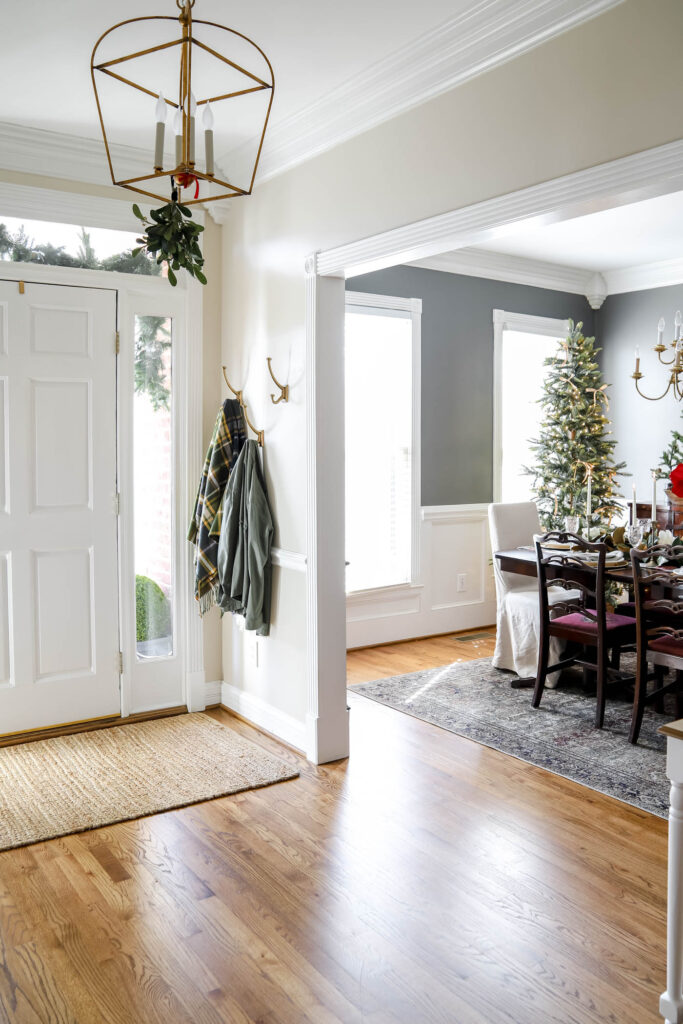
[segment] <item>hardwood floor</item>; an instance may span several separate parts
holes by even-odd
[[[433,1024],[655,1024],[664,979],[665,945],[666,823],[638,810],[351,693],[352,757],[317,769],[220,709],[210,714],[301,768],[297,780],[0,855],[0,1021],[24,1024],[225,1024]],[[420,659],[483,656],[465,640],[444,638],[349,655],[351,677],[409,671]]]
[[[495,644],[495,626],[483,629],[407,641],[349,651],[347,655],[347,681],[351,685],[393,675],[410,673],[453,663],[492,656]]]

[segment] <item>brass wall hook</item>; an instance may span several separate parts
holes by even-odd
[[[230,391],[234,394],[242,409],[246,423],[256,436],[256,440],[260,447],[264,447],[264,431],[257,428],[253,425],[248,416],[247,405],[243,398],[243,391],[234,389],[227,376],[226,367],[224,365],[222,369],[224,379]]]
[[[277,399],[271,392],[271,400],[274,404],[278,404],[281,402],[287,403],[289,400],[289,385],[281,385],[273,373],[271,363],[271,357],[267,357],[267,363],[269,372],[275,384],[281,393]]]

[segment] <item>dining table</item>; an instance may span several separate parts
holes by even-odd
[[[494,556],[499,563],[500,569],[504,571],[530,577],[537,577],[536,553],[535,548],[530,545],[513,549],[494,552]],[[548,566],[548,576],[554,578],[565,576],[571,571],[571,578],[581,579],[583,574],[588,581],[595,573],[595,567],[589,564],[581,565],[575,563],[565,566],[559,564]],[[612,581],[630,587],[633,583],[633,576],[630,560],[625,555],[623,563],[612,566],[607,563],[605,572],[607,577]],[[563,554],[561,550],[552,553]],[[570,555],[569,550],[563,553]]]

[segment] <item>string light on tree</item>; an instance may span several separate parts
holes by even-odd
[[[542,524],[546,529],[563,528],[565,517],[585,514],[594,526],[606,525],[620,510],[617,477],[625,467],[624,463],[614,464],[614,451],[616,442],[610,439],[608,412],[609,408],[608,387],[603,381],[596,357],[595,338],[584,338],[580,323],[575,326],[569,320],[569,333],[552,357],[547,359],[541,401],[543,416],[538,437],[531,442],[535,462],[525,470],[533,476],[532,491],[538,502]]]

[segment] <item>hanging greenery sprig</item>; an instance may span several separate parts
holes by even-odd
[[[192,214],[189,208],[172,199],[168,204],[157,210],[150,210],[151,221],[144,216],[137,205],[133,205],[133,213],[147,228],[146,232],[136,240],[142,245],[133,251],[133,257],[144,251],[156,259],[157,264],[166,263],[169,283],[175,287],[177,283],[176,271],[182,268],[204,285],[208,282],[202,270],[204,260],[198,241],[199,234],[204,230],[203,226],[191,221]]]

